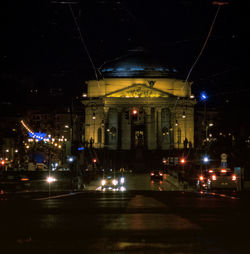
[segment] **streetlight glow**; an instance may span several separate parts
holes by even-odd
[[[205,101],[207,98],[207,94],[204,92],[202,92],[201,95],[201,100]]]
[[[203,159],[204,164],[205,163],[209,162],[209,160],[208,156],[204,156]]]

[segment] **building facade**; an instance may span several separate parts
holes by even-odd
[[[112,150],[130,150],[140,147],[147,150],[167,150],[173,148],[179,149],[194,145],[194,109],[195,101],[191,95],[191,83],[177,77],[179,74],[175,67],[165,66],[161,64],[153,63],[137,54],[116,60],[104,65],[100,70],[102,76],[102,80],[90,80],[86,82],[88,89],[83,102],[85,109],[85,142],[90,144],[93,148],[106,148]]]

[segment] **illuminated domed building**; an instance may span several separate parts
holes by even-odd
[[[189,146],[193,146],[194,138],[194,110],[195,100],[191,98],[191,82],[185,82],[178,71],[173,66],[159,63],[141,52],[133,52],[133,54],[129,54],[104,64],[100,69],[103,78],[99,81],[95,80],[90,80],[86,82],[88,87],[86,98],[82,101],[85,107],[85,141],[91,143],[94,148],[106,148],[109,150],[132,150],[140,147],[145,150],[167,150],[172,148],[181,149],[184,147],[184,143]]]

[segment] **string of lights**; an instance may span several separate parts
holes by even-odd
[[[31,139],[28,140],[31,142],[35,141],[34,140],[38,142],[39,141],[44,141],[44,143],[50,142],[56,146],[56,147],[61,148],[61,145],[56,142],[60,142],[67,141],[64,137],[57,139],[53,137],[50,135],[45,134],[47,133],[35,132],[22,120],[20,121],[22,125],[27,131]]]

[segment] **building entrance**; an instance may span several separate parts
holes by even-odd
[[[134,130],[132,132],[132,140],[133,148],[137,148],[139,147],[143,148],[145,144],[144,126],[138,125],[140,126],[134,126]]]

